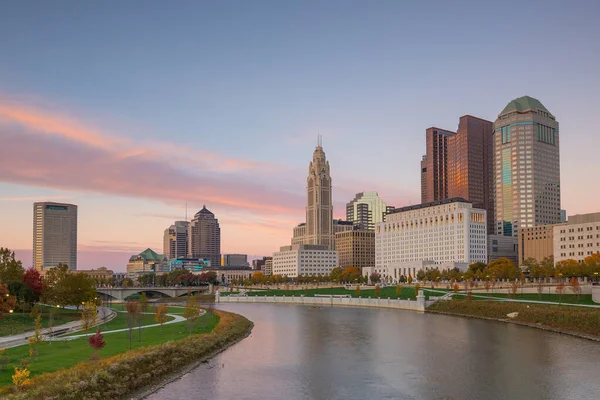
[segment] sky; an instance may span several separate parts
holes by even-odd
[[[196,1],[108,0],[100,2],[25,0],[0,4],[0,246],[15,249],[26,267],[31,265],[33,201],[71,202],[78,205],[78,268],[109,267],[123,272],[129,256],[150,247],[161,253],[163,231],[176,220],[191,217],[205,204],[221,222],[222,253],[245,253],[253,257],[268,255],[290,241],[293,226],[305,219],[305,180],[318,135],[323,135],[323,146],[331,166],[335,217],[345,218],[345,204],[361,191],[377,191],[389,205],[399,206],[420,203],[420,160],[425,151],[425,131],[430,125],[455,131],[461,115],[469,114],[493,121],[508,102],[525,94],[539,99],[560,122],[562,208],[570,215],[600,211],[597,159],[597,116],[600,111],[600,1],[461,2],[433,1]]]

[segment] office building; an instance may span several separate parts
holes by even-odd
[[[559,148],[559,125],[554,116],[536,99],[526,96],[511,101],[499,115],[494,125],[494,168],[495,190],[495,234],[507,236],[517,236],[519,228],[560,223],[560,171]]]
[[[266,256],[261,259],[256,259],[252,261],[252,269],[256,271],[259,271],[265,273],[265,267],[266,263],[269,259],[273,259],[271,257]]]
[[[168,261],[168,272],[178,269],[184,269],[193,272],[202,271],[209,268],[214,268],[208,259],[194,258],[181,257],[176,259],[172,259]],[[215,267],[221,267],[220,266]]]
[[[563,260],[572,259],[582,262],[587,257],[596,253],[600,253],[600,213],[590,213],[592,214],[573,215],[569,216],[566,223],[553,226],[554,256],[555,263]]]
[[[33,265],[37,270],[41,272],[49,268],[53,268],[61,264],[67,265],[70,270],[75,270],[77,266],[77,217],[78,209],[76,205],[50,202],[36,202],[33,206]]]
[[[273,275],[280,275],[295,278],[299,276],[319,276],[317,275],[328,276],[332,269],[338,266],[338,254],[336,250],[331,250],[329,245],[317,245],[303,244],[301,245],[285,246],[281,247],[279,252],[273,253],[272,270]]]
[[[363,230],[374,230],[376,223],[383,221],[387,210],[387,205],[382,201],[377,192],[363,192],[356,194],[355,198],[346,205],[346,220],[350,221],[360,229]]]
[[[214,214],[207,209],[205,205],[198,213],[197,212],[189,225],[188,232],[188,258],[209,259],[212,266],[220,266],[221,262],[220,243],[221,245],[220,228],[219,223]]]
[[[169,272],[168,260],[164,254],[158,254],[149,248],[138,254],[131,256],[126,268],[128,278],[135,280],[140,276],[145,274]]]
[[[541,225],[543,226],[527,227],[521,228],[518,233],[518,265],[521,266],[529,257],[541,262],[545,257],[554,256],[554,225]]]
[[[265,260],[264,272],[265,276],[272,276],[273,274],[273,259],[272,257],[268,257],[267,260]]]
[[[312,161],[310,161],[307,182],[306,232],[304,242],[305,244],[322,245],[333,248],[335,239],[333,227],[332,184],[329,163],[323,150],[319,136],[319,142],[314,152]]]
[[[518,255],[517,251],[518,245],[518,241],[516,237],[505,236],[501,235],[488,235],[487,242],[488,240],[488,263],[499,259],[500,258],[506,258],[510,260],[517,265],[518,261]]]
[[[222,258],[222,266],[249,266],[248,259],[247,261],[248,256],[245,254],[224,254]]]
[[[457,133],[448,138],[448,151],[447,168],[448,172],[447,183],[447,198],[462,198],[472,203],[474,208],[485,209],[488,217],[488,234],[494,233],[493,188],[493,142],[494,124],[490,121],[468,115],[460,117]]]
[[[425,172],[421,172],[422,176],[422,188],[425,187],[425,193],[422,192],[422,203],[427,203],[448,198],[448,152],[449,138],[455,135],[455,132],[440,129],[435,127],[431,127],[426,130],[426,155],[424,156],[425,164],[421,160],[421,171],[423,171],[423,165],[425,165]]]
[[[164,255],[169,259],[173,259],[181,257],[186,257],[188,254],[188,236],[189,222],[185,221],[177,221],[164,231],[163,246]]]
[[[567,214],[566,210],[562,209],[560,210],[561,220],[560,222],[562,223],[567,222]]]
[[[100,267],[96,269],[84,270],[78,270],[75,272],[82,273],[83,273],[90,277],[95,279],[98,281],[107,281],[113,277],[114,273],[113,271],[108,269],[105,267]]]
[[[375,240],[375,270],[384,276],[388,276],[396,283],[400,276],[409,273],[413,276],[422,268],[431,268],[444,269],[456,267],[465,271],[469,264],[476,262],[487,262],[487,243],[486,210],[473,208],[471,203],[459,198],[454,198],[434,202],[399,208],[386,216],[386,221],[376,225]]]
[[[427,156],[423,154],[420,166],[421,172],[421,203],[426,203],[428,199],[427,190]]]
[[[338,252],[339,266],[343,268],[350,266],[361,268],[374,267],[375,263],[375,234],[374,230],[357,230],[340,231],[336,233],[336,249]]]

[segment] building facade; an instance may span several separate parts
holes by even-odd
[[[338,253],[327,245],[316,245],[304,244],[302,245],[284,246],[280,248],[280,251],[273,253],[272,270],[273,275],[280,275],[295,278],[299,276],[316,276],[321,275],[325,276],[330,274],[331,270],[338,266]]]
[[[351,266],[362,268],[375,267],[375,230],[350,230],[336,233],[336,249],[338,252],[339,266],[343,268]]]
[[[355,198],[346,205],[346,220],[351,222],[362,230],[375,230],[375,224],[383,221],[387,211],[387,205],[382,201],[377,192],[372,191],[370,192],[363,192],[356,194]]]
[[[245,254],[224,254],[222,258],[223,263],[222,261],[221,265],[224,266],[249,266],[248,260],[248,256]]]
[[[427,156],[423,155],[420,163],[421,175],[421,203],[426,203],[428,198],[427,191]]]
[[[448,151],[449,139],[457,133],[441,129],[434,127],[426,129],[426,154],[424,158],[426,167],[424,175],[425,181],[423,186],[427,189],[422,194],[422,203],[427,203],[448,198]],[[421,161],[421,166],[423,165],[423,161]]]
[[[460,117],[457,133],[448,138],[448,154],[447,167],[448,171],[447,198],[463,198],[472,203],[474,208],[486,209],[488,218],[488,233],[492,235],[494,231],[493,184],[493,140],[494,126],[493,122],[468,115]]]
[[[131,256],[126,268],[128,278],[135,280],[142,275],[152,273],[156,273],[169,272],[168,260],[165,255],[156,253],[151,249],[149,248],[138,254]]]
[[[212,266],[221,266],[221,255],[220,246],[221,242],[220,227],[218,220],[213,213],[204,206],[198,213],[197,212],[189,225],[188,232],[188,258],[209,259]]]
[[[113,277],[114,273],[113,271],[108,269],[105,267],[100,267],[96,269],[84,270],[77,270],[76,272],[84,273],[88,276],[97,280],[103,280],[107,281]]]
[[[265,273],[265,265],[267,261],[268,260],[273,258],[271,257],[266,256],[261,259],[256,259],[252,261],[252,269],[256,271],[259,271]]]
[[[531,257],[539,262],[541,262],[545,257],[554,256],[554,225],[541,225],[543,226],[527,227],[521,228],[518,233],[518,265],[523,265],[524,261]]]
[[[194,258],[181,257],[176,259],[172,259],[168,261],[168,272],[178,269],[185,269],[191,272],[203,271],[204,269],[215,268],[211,265],[210,260],[206,259]]]
[[[305,244],[322,245],[333,248],[335,239],[333,227],[332,183],[331,179],[329,162],[327,160],[319,139],[319,143],[314,152],[312,161],[310,161],[307,182],[306,232],[304,242]]]
[[[560,171],[559,148],[559,125],[554,116],[536,99],[526,96],[511,101],[500,114],[494,125],[494,169],[495,191],[495,234],[507,236],[517,236],[519,228],[525,228],[543,225],[560,223]]]
[[[573,215],[569,216],[566,223],[553,226],[554,258],[555,263],[569,259],[573,259],[581,262],[587,257],[596,253],[600,253],[600,213],[590,213],[592,214]]]
[[[485,210],[473,208],[471,203],[459,198],[454,198],[429,203],[399,208],[387,215],[386,222],[377,223],[375,237],[375,270],[382,271],[387,275],[398,277],[404,268],[416,268],[413,263],[428,262],[440,269],[457,267],[464,270],[473,262],[487,262],[487,227]]]
[[[506,258],[512,261],[515,265],[519,265],[518,262],[518,254],[517,250],[518,246],[518,241],[516,237],[512,237],[500,235],[488,235],[488,263],[492,261],[498,260],[500,258]]]
[[[77,222],[78,206],[71,204],[49,202],[38,202],[33,204],[33,265],[36,269],[41,272],[46,269],[55,267],[60,264],[64,264],[68,266],[70,270],[75,270],[77,266]]]
[[[273,258],[271,257],[267,257],[267,260],[265,260],[264,272],[265,276],[272,276],[273,274]]]
[[[188,254],[188,236],[189,222],[185,221],[177,221],[164,231],[163,242],[163,252],[168,259],[175,259],[181,257],[186,257]]]

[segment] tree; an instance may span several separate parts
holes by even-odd
[[[134,284],[132,279],[130,278],[124,278],[121,282],[121,286],[124,288],[132,287],[133,285]]]
[[[6,349],[2,348],[1,350],[0,348],[0,371],[4,371],[7,364],[8,364],[9,360],[7,356],[6,355]]]
[[[0,280],[0,319],[11,310],[14,310],[16,303],[16,297],[10,295],[7,285],[1,283]]]
[[[11,251],[7,248],[0,247],[0,281],[8,283],[13,282],[23,282],[24,269],[20,260],[16,260],[14,251]]]
[[[416,283],[414,288],[415,290],[415,299],[418,295],[418,293],[420,289],[420,284],[418,283]]]
[[[540,300],[542,299],[542,295],[544,288],[542,280],[539,277],[537,283],[536,288],[539,295]]]
[[[360,285],[361,284],[357,284],[356,289],[356,297],[360,297],[361,292]]]
[[[139,302],[140,306],[141,312],[146,312],[148,308],[148,302],[147,297],[145,292],[142,292]]]
[[[561,281],[556,287],[556,291],[559,295],[559,303],[562,302],[562,296],[565,290],[565,286],[564,282]]]
[[[514,297],[517,292],[519,286],[519,282],[517,280],[513,280],[509,288],[509,293],[511,298],[515,298]]]
[[[375,284],[380,282],[381,280],[381,275],[379,274],[380,273],[374,272],[370,275],[370,279],[371,283],[375,283]]]
[[[396,286],[395,293],[396,291],[396,295],[399,299],[401,296],[403,287],[401,287],[403,286],[399,284]]]
[[[94,335],[89,337],[88,341],[90,345],[94,350],[93,354],[90,357],[90,359],[95,360],[98,358],[97,352],[105,346],[105,341],[103,340],[103,336],[99,328],[98,328],[95,334]]]
[[[491,297],[489,295],[489,291],[491,287],[491,282],[486,277],[486,280],[484,282],[484,287],[487,293],[488,297],[488,301],[491,301]]]
[[[200,314],[200,308],[196,302],[195,296],[189,296],[187,302],[183,315],[186,319],[188,324],[189,336],[191,336],[195,323],[198,318]]]
[[[477,262],[469,265],[468,271],[470,271],[474,274],[478,272],[482,272],[488,267],[485,263],[481,262]]]
[[[25,387],[31,384],[31,380],[29,379],[30,371],[26,368],[22,368],[14,367],[14,373],[12,376],[12,381],[17,390],[23,389]]]
[[[258,271],[259,272],[256,272],[252,275],[251,280],[253,284],[262,284],[266,281],[266,277],[265,276],[262,272]]]
[[[84,302],[81,313],[81,328],[86,331],[90,329],[96,324],[97,320],[97,312],[96,303],[93,301],[87,301],[89,302]]]
[[[361,275],[360,271],[357,267],[349,266],[345,267],[340,276],[340,280],[344,282],[352,282],[359,279]]]
[[[331,282],[336,282],[340,281],[341,276],[343,271],[341,267],[336,267],[335,269],[334,267],[330,273],[329,278]]]
[[[33,357],[34,353],[37,356],[39,353],[38,348],[39,344],[43,341],[41,330],[42,330],[41,325],[41,315],[37,315],[35,319],[35,326],[33,335],[28,338],[28,341],[30,345],[30,357]]]
[[[412,284],[413,280],[411,273],[410,275],[409,273],[407,282],[409,285]]]
[[[579,281],[576,277],[572,277],[569,283],[570,289],[573,293],[577,295],[577,299],[579,302],[581,291],[581,289]]]
[[[418,271],[416,277],[418,281],[422,281],[425,280],[426,275],[425,271],[421,269],[421,270]]]
[[[29,287],[32,291],[35,296],[35,300],[33,301],[38,301],[42,291],[43,286],[41,274],[34,268],[29,268],[31,269],[26,270],[23,277],[23,283]]]
[[[127,317],[128,329],[128,335],[129,339],[130,349],[131,351],[132,341],[133,329],[135,324],[138,320],[138,316],[140,315],[140,307],[138,301],[129,300],[126,304]]]
[[[376,285],[375,288],[375,295],[378,299],[380,297],[380,293],[381,289],[379,285]]]
[[[168,306],[164,304],[162,304],[155,307],[155,315],[154,320],[155,318],[156,323],[159,323],[161,327],[161,333],[163,324],[167,321],[167,316]]]
[[[43,301],[49,304],[71,305],[79,307],[81,304],[96,298],[96,289],[95,280],[84,273],[71,272],[66,265],[61,264],[49,270],[45,275],[44,282]]]

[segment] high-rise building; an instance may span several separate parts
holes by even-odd
[[[346,205],[346,220],[351,221],[362,230],[374,230],[376,222],[382,222],[387,210],[387,206],[380,198],[377,192],[362,192],[357,194],[353,200]]]
[[[204,204],[202,209],[197,213],[189,224],[188,233],[188,257],[193,258],[208,259],[211,266],[221,266],[221,261],[220,244],[221,240],[219,223],[212,212],[209,211]]]
[[[72,204],[68,204],[49,202],[38,202],[33,204],[33,266],[40,272],[46,269],[55,267],[61,264],[68,265],[70,270],[75,270],[77,265],[77,206]]]
[[[189,222],[185,221],[174,221],[176,222],[164,231],[163,248],[164,254],[169,260],[182,257],[187,257],[188,253],[188,236]]]
[[[493,189],[493,136],[494,128],[492,122],[468,115],[460,117],[457,134],[449,137],[448,150],[448,198],[460,197],[470,201],[475,208],[481,208],[487,210],[488,222],[488,233],[494,233]]]
[[[222,259],[222,266],[249,266],[248,260],[248,256],[245,254],[223,254]]]
[[[530,227],[541,225],[560,223],[560,172],[559,149],[559,125],[554,116],[536,99],[526,96],[510,101],[499,115],[494,126],[495,227],[495,234],[507,236],[517,236],[519,227]]]
[[[427,156],[423,154],[420,167],[421,171],[421,202],[423,203],[427,202],[427,197],[428,199],[427,192]]]
[[[336,247],[339,257],[339,265],[341,268],[352,266],[359,268],[375,267],[375,230],[352,230],[336,233]]]
[[[426,130],[426,154],[421,162],[422,194],[422,203],[427,203],[448,198],[448,150],[449,138],[455,135],[455,132],[440,129],[435,127],[431,127]],[[423,165],[425,165],[425,172],[423,172]]]
[[[309,165],[309,171],[307,181],[306,233],[304,243],[314,245],[323,245],[332,250],[335,240],[333,226],[332,183],[330,173],[330,167],[322,147],[320,137],[319,142],[313,154],[313,159]]]

